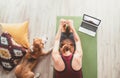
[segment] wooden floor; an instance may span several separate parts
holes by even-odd
[[[97,40],[98,46],[98,51],[97,55],[98,59],[98,78],[120,78],[120,51],[120,34],[119,36],[120,30],[120,1],[118,0],[0,0],[0,22],[14,23],[15,22],[22,22],[26,20],[30,21],[29,22],[29,26],[30,34],[29,33],[30,42],[32,43],[33,38],[38,36],[41,37],[48,38],[45,49],[47,50],[53,46],[53,41],[55,36],[56,26],[56,16],[81,16],[85,13],[99,18],[103,21],[102,22],[98,30]],[[52,78],[52,72],[51,55],[46,56],[48,57],[43,57],[41,62],[40,62],[35,70],[35,72],[39,72],[42,73],[40,78]],[[15,78],[13,70],[12,72],[8,73],[0,69],[0,78]]]

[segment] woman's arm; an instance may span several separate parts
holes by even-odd
[[[81,43],[80,39],[73,25],[73,21],[72,20],[68,20],[68,24],[70,27],[71,32],[72,31],[76,45],[76,49],[75,53],[79,54],[81,58],[82,54],[83,55]]]
[[[69,25],[72,32],[73,33],[74,39],[76,44],[76,49],[74,53],[73,62],[72,64],[74,64],[74,65],[72,65],[76,70],[80,69],[82,67],[82,56],[83,56],[83,51],[82,50],[81,42],[80,39],[73,25],[73,21],[70,20],[70,21],[68,21],[69,22]],[[76,64],[76,65],[75,64]],[[75,66],[74,65],[75,65]]]
[[[63,29],[64,23],[65,25],[65,21],[66,20],[62,19],[60,20],[60,24],[55,38],[55,41],[52,53],[53,57],[55,54],[59,54],[59,48],[60,42],[61,32],[65,31]]]

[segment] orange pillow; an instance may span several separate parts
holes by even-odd
[[[3,30],[3,31],[7,31],[14,39],[17,43],[22,45],[23,47],[28,48],[30,45],[28,39],[28,22],[26,21],[27,22],[14,24],[1,23]]]

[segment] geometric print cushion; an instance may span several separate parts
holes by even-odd
[[[21,59],[26,53],[26,49],[20,45],[15,42],[9,33],[5,32],[3,32],[0,37],[0,63],[2,67],[6,70],[11,71],[18,63]]]

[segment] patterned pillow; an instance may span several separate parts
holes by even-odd
[[[26,49],[21,46],[15,42],[9,33],[8,33],[5,32],[1,34],[0,39],[0,63],[4,69],[10,71],[17,65],[20,60],[26,53]]]

